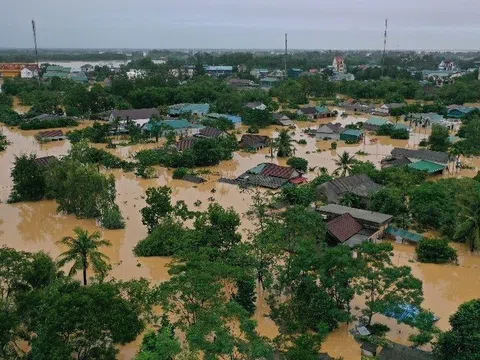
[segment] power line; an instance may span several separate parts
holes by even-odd
[[[383,78],[384,73],[385,63],[386,47],[387,43],[387,35],[388,23],[388,19],[385,19],[385,25],[384,40],[384,44],[382,62],[382,71],[381,75]]]

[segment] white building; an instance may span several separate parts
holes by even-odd
[[[452,61],[445,60],[441,62],[438,67],[439,70],[449,71],[453,71],[457,69],[457,68],[456,64]]]
[[[143,70],[132,69],[126,73],[127,76],[129,80],[131,80],[139,78],[143,78],[145,75],[145,71]]]
[[[21,78],[31,78],[38,77],[38,69],[37,71],[36,67],[26,67],[21,70]]]
[[[339,73],[346,73],[347,70],[344,58],[340,56],[336,56],[338,57],[334,57],[332,65],[335,71]]]

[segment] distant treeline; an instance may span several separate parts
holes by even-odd
[[[39,61],[97,61],[120,60],[127,60],[128,58],[126,54],[119,54],[115,52],[95,53],[88,52],[82,53],[53,52],[53,51],[46,52],[39,49]],[[29,50],[19,51],[21,50],[0,50],[0,62],[34,62],[36,61],[34,53]]]

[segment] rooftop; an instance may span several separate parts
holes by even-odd
[[[133,120],[144,119],[148,119],[155,115],[155,116],[159,116],[160,115],[159,111],[155,108],[145,108],[141,109],[137,109],[119,110],[113,110],[112,113],[111,113],[114,119],[119,118],[122,120],[126,120],[128,119]]]
[[[444,152],[440,152],[424,149],[420,149],[416,150],[400,148],[394,148],[391,153],[392,156],[396,158],[404,158],[424,160],[442,164],[446,164],[449,162],[449,158],[448,154]]]
[[[327,228],[330,234],[334,236],[340,243],[344,243],[353,236],[363,229],[362,225],[356,220],[348,213],[344,213],[344,214],[332,220],[327,224]]]
[[[368,197],[371,193],[376,191],[380,189],[381,185],[377,184],[366,175],[362,174],[360,175],[354,175],[335,179],[318,186],[321,187],[328,187],[338,195],[342,195],[350,192],[362,197]]]
[[[48,131],[43,131],[38,133],[38,136],[42,138],[62,137],[64,136],[64,134],[62,130],[50,130]]]
[[[418,349],[414,349],[410,347],[394,343],[392,347],[383,347],[378,356],[377,356],[379,360],[433,360],[434,358],[432,354]]]
[[[48,165],[49,164],[53,161],[57,160],[58,159],[54,156],[47,156],[45,157],[36,158],[35,160],[35,163],[39,164],[38,165],[43,167]]]
[[[392,219],[393,217],[392,215],[384,214],[365,210],[334,204],[328,204],[328,205],[317,208],[317,211],[330,214],[341,215],[348,213],[357,220],[361,220],[369,222],[378,224],[382,224]]]
[[[216,138],[224,134],[224,132],[216,128],[207,126],[207,127],[204,128],[200,130],[199,135],[206,137],[212,138]]]
[[[391,123],[389,120],[381,118],[375,117],[373,117],[369,119],[364,123],[367,124],[376,126],[380,126],[385,125]]]
[[[431,174],[442,171],[445,169],[445,165],[441,164],[437,164],[437,163],[424,160],[419,161],[411,163],[407,165],[409,167],[413,169],[421,171],[425,171]]]
[[[256,147],[263,146],[263,147],[267,146],[270,142],[270,138],[267,136],[251,134],[244,134],[241,139],[240,142],[241,145],[249,147]]]
[[[209,112],[210,109],[210,105],[206,103],[202,104],[179,104],[173,105],[169,107],[169,114],[172,115],[178,115],[188,113],[201,113],[205,114]]]

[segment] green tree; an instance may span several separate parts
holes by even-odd
[[[147,198],[146,199],[147,206],[141,209],[142,218],[142,222],[147,228],[150,234],[159,224],[161,220],[165,218],[173,211],[173,207],[171,203],[171,195],[172,191],[168,186],[163,186],[158,188],[151,188],[147,189],[146,194]]]
[[[378,212],[393,215],[395,223],[402,228],[407,229],[409,224],[410,212],[408,207],[407,196],[404,190],[396,187],[386,187],[377,191],[371,196],[369,204],[369,209]]]
[[[36,162],[36,156],[32,154],[28,156],[24,154],[18,157],[15,157],[14,166],[11,173],[14,185],[8,202],[29,201],[37,201],[43,199],[46,193],[45,175],[44,177],[45,168],[44,168]]]
[[[441,334],[437,342],[434,347],[434,353],[437,359],[442,360],[478,360],[480,356],[480,299],[475,299],[460,305],[456,313],[451,316],[449,320],[452,329],[442,334]]]
[[[337,167],[338,165],[338,167],[335,171],[336,173],[340,172],[340,177],[344,177],[350,174],[352,167],[356,160],[354,155],[352,156],[347,152],[345,151],[342,155],[338,155],[338,159],[334,161]]]
[[[108,261],[109,259],[106,255],[99,251],[99,248],[103,246],[111,246],[111,243],[107,240],[101,239],[101,234],[97,231],[91,234],[86,230],[77,227],[74,230],[76,237],[67,236],[57,243],[67,246],[68,250],[59,255],[57,263],[58,267],[62,267],[68,263],[74,262],[68,274],[70,276],[74,276],[80,269],[83,273],[83,284],[87,286],[87,271],[90,267],[95,274],[99,275],[101,279],[105,278],[110,268]]]
[[[366,308],[361,311],[366,318],[366,324],[370,325],[374,315],[378,313],[384,313],[390,309],[400,305],[408,304],[419,306],[423,299],[422,282],[416,278],[411,273],[411,268],[407,266],[398,267],[393,265],[391,258],[393,247],[390,243],[383,243],[377,244],[366,242],[361,245],[358,249],[358,256],[363,265],[363,270],[360,277],[357,280],[357,294],[365,296],[365,302]]]
[[[273,147],[277,150],[277,156],[280,157],[290,157],[293,153],[294,155],[295,150],[294,146],[292,144],[293,140],[288,131],[288,130],[285,129],[280,131],[279,136],[274,141]]]
[[[256,302],[256,295],[255,282],[252,277],[245,277],[247,278],[240,279],[236,281],[237,289],[237,293],[233,296],[233,300],[237,302],[240,305],[247,311],[249,315],[253,315],[255,311],[256,307],[255,300]]]
[[[181,346],[179,340],[173,336],[168,328],[162,328],[157,332],[149,331],[144,337],[138,354],[135,359],[138,360],[175,360],[177,354],[181,353]]]
[[[300,172],[305,173],[308,171],[308,161],[305,159],[298,157],[292,157],[287,160],[287,165],[291,166],[292,167],[296,170]]]
[[[440,263],[457,262],[457,254],[456,250],[448,245],[448,239],[431,239],[425,238],[420,241],[416,247],[416,251],[417,257],[420,262],[429,263]]]
[[[440,125],[435,124],[432,126],[432,130],[428,140],[430,150],[437,151],[446,152],[451,144],[449,140],[449,132],[447,127]]]
[[[465,194],[459,198],[460,215],[454,237],[457,240],[465,242],[469,247],[470,251],[474,251],[480,249],[480,190],[477,185],[476,190]]]
[[[264,128],[273,123],[273,118],[271,113],[267,110],[263,110],[249,109],[248,108],[243,111],[242,118],[242,123],[249,126],[256,126],[259,128]]]

